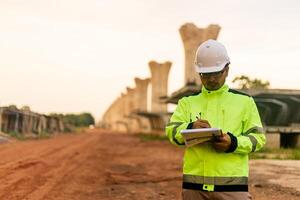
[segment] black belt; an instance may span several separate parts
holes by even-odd
[[[219,192],[248,192],[248,185],[214,185],[214,191]],[[197,184],[193,183],[183,182],[182,187],[184,189],[199,190],[204,191],[208,191],[203,189],[203,184]]]

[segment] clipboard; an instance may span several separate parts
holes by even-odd
[[[184,139],[186,146],[189,147],[198,144],[210,141],[216,136],[222,136],[222,130],[218,128],[202,128],[200,129],[190,129],[182,130],[181,133]]]

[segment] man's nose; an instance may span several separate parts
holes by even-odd
[[[210,81],[212,81],[216,80],[217,77],[212,75],[208,77],[209,82]]]

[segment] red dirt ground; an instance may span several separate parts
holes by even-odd
[[[151,141],[143,142],[136,136],[114,133],[102,130],[96,130],[83,133],[58,135],[50,139],[19,141],[14,141],[0,145],[0,200],[103,200],[133,200],[156,199],[166,200],[181,199],[181,164],[183,149],[177,148],[171,145],[166,141]],[[251,170],[250,189],[253,199],[258,200],[274,199],[279,200],[294,200],[299,199],[299,193],[293,189],[289,189],[267,182],[271,177],[260,174],[260,169],[264,169],[260,162],[259,170]],[[255,168],[255,163],[250,168]]]

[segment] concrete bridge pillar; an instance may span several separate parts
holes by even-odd
[[[167,96],[168,90],[168,77],[170,69],[172,64],[171,62],[159,63],[150,60],[149,65],[151,73],[152,94],[151,109],[152,112],[162,113],[166,113],[167,111],[167,104],[163,103],[160,102],[160,97],[165,96]]]
[[[102,122],[105,128],[106,128],[118,131],[118,129],[116,125],[116,122],[122,118],[123,118],[125,112],[123,103],[124,99],[123,97],[118,97],[110,106],[104,114],[102,120]]]
[[[179,30],[183,43],[185,54],[185,84],[194,83],[195,83],[200,86],[201,82],[199,76],[196,72],[195,69],[194,64],[194,60],[196,51],[200,44],[209,39],[217,39],[220,29],[221,29],[219,25],[210,25],[206,28],[200,28],[196,27],[193,23],[187,23],[182,26]]]
[[[136,111],[137,106],[136,97],[136,93],[135,88],[131,88],[127,87],[127,96],[126,94],[127,100],[127,104],[126,102],[127,110],[126,108],[127,113],[126,113],[128,117],[135,109]]]
[[[114,122],[116,127],[117,127],[117,130],[121,132],[129,132],[129,129],[127,121],[129,121],[128,120],[126,116],[128,116],[130,111],[128,109],[127,103],[128,95],[123,93],[122,92],[121,96],[118,101],[117,104],[118,109],[113,112],[115,112],[119,113],[116,115],[118,116]]]
[[[135,99],[137,106],[137,111],[141,111],[145,112],[147,111],[147,107],[148,91],[148,87],[150,80],[149,78],[145,79],[135,78],[136,90],[136,99]]]
[[[128,118],[127,123],[129,128],[129,132],[131,133],[135,133],[140,131],[139,127],[139,122],[134,113],[138,108],[137,96],[138,96],[136,88],[131,88],[127,87],[127,102],[126,104],[127,108],[127,112],[128,112],[126,116],[124,116]]]
[[[136,111],[139,112],[147,112],[148,98],[148,88],[150,80],[149,78],[145,79],[135,78],[136,88],[136,102],[138,106]],[[149,119],[138,115],[135,117],[137,117],[139,124],[140,132],[147,133],[151,131],[151,127],[150,124]]]

